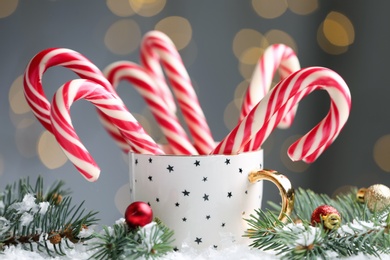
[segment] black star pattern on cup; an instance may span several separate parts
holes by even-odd
[[[223,223],[222,222],[221,227],[225,227],[225,223]]]
[[[176,252],[180,251],[179,250],[177,246],[176,246],[172,249]]]
[[[232,192],[228,192],[228,193],[227,197],[230,198],[232,197]]]
[[[212,217],[210,215],[206,215],[206,219],[208,220]]]
[[[242,168],[238,168],[240,169],[238,170],[241,175],[243,173],[243,169]]]
[[[195,242],[199,245],[201,242],[202,244],[202,238],[200,238],[196,237]]]
[[[182,220],[184,222],[188,221],[187,220],[187,218],[183,217]]]
[[[160,201],[159,198],[156,198],[156,202],[159,202]]]
[[[217,245],[213,245],[213,248],[216,249],[219,247]]]
[[[166,168],[169,172],[169,173],[175,170],[173,169],[174,167],[170,165],[169,164],[167,168]]]
[[[202,181],[205,182],[207,181],[207,177],[203,177]]]
[[[230,159],[227,158],[225,161],[226,166],[227,165],[230,164]]]
[[[149,181],[153,181],[153,177],[152,176],[148,176]]]
[[[186,190],[185,190],[183,191],[182,192],[184,196],[189,196],[190,192]]]
[[[135,159],[135,163],[137,166],[138,163],[138,159]]]
[[[200,166],[200,161],[199,160],[195,160],[194,166],[195,165],[196,167]]]
[[[180,205],[177,201],[175,204],[176,207],[179,207]]]
[[[149,163],[152,163],[153,159],[151,158],[148,159]]]
[[[209,195],[205,194],[204,195],[203,197],[204,201],[209,201]]]

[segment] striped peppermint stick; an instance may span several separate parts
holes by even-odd
[[[300,69],[300,63],[294,51],[289,47],[283,44],[273,44],[266,48],[262,56],[259,60],[252,75],[252,77],[243,101],[240,116],[240,122],[252,109],[270,90],[273,78],[277,71],[279,71],[280,79],[282,80],[292,73]],[[297,104],[280,122],[278,126],[280,128],[287,128],[292,124],[297,108]]]
[[[52,132],[52,128],[50,118],[50,109],[51,105],[46,96],[43,89],[42,82],[43,75],[50,67],[61,66],[69,69],[76,73],[81,78],[91,80],[101,85],[107,90],[115,94],[115,90],[102,73],[93,63],[81,54],[72,50],[64,48],[50,48],[40,52],[32,58],[26,68],[24,75],[24,91],[25,97],[35,116],[46,129],[50,132]],[[105,115],[99,112],[99,118],[106,129],[121,149],[127,152],[130,148],[128,144],[117,130]]]
[[[309,163],[315,161],[321,154],[336,138],[345,124],[349,116],[351,104],[351,98],[349,88],[343,79],[335,72],[329,69],[321,67],[309,67],[298,71],[292,74],[277,84],[251,111],[222,141],[212,153],[215,154],[236,154],[241,152],[259,149],[263,143],[282,119],[291,109],[307,95],[316,90],[323,90],[327,91],[330,97],[330,108],[327,114],[315,127],[289,147],[288,152],[289,157],[293,160],[302,160]],[[249,143],[253,138],[255,142]],[[253,145],[248,147],[249,144]]]
[[[181,60],[180,54],[177,52],[176,48],[170,39],[164,33],[157,31],[149,31],[144,37],[141,43],[140,49],[141,59],[141,63],[148,71],[154,79],[159,87],[160,96],[162,97],[167,106],[172,112],[176,113],[177,109],[174,97],[166,81],[163,69],[161,65],[162,58],[160,57],[160,53],[154,51],[150,51],[150,47],[146,46],[152,42],[156,42],[160,41],[162,45],[169,45],[166,47],[167,51],[171,51],[170,55],[176,56],[175,59]],[[180,65],[183,67],[185,65]]]
[[[191,143],[185,131],[181,126],[178,119],[173,111],[169,109],[163,98],[160,94],[160,89],[156,82],[148,73],[144,68],[137,64],[127,61],[119,61],[111,64],[104,70],[104,74],[111,84],[116,88],[121,80],[126,80],[130,82],[144,99],[155,118],[167,140],[171,149],[174,154],[189,155],[194,155],[198,154],[196,150]]]
[[[84,177],[89,181],[96,181],[100,175],[100,170],[92,157],[80,140],[72,124],[70,113],[70,108],[73,102],[81,99],[85,99],[95,105],[95,107],[110,118],[110,122],[119,130],[134,152],[146,154],[164,154],[160,148],[148,134],[144,130],[142,127],[126,108],[118,97],[95,82],[83,79],[76,79],[66,83],[58,89],[53,98],[50,116],[52,127],[52,131],[57,141],[66,155]]]
[[[169,92],[168,87],[162,87],[161,83],[162,74],[160,65],[163,67],[172,87],[174,93],[189,129],[190,133],[194,140],[194,144],[199,154],[207,154],[215,147],[215,143],[203,112],[201,108],[196,94],[193,87],[189,76],[185,68],[181,58],[172,41],[164,33],[157,31],[151,31],[145,35],[141,44],[141,61],[143,65],[153,76],[157,78],[161,91],[165,93]],[[169,99],[163,94],[164,99],[168,102]]]

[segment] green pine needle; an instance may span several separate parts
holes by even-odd
[[[78,205],[73,205],[69,190],[64,188],[64,183],[60,181],[53,184],[48,189],[44,190],[43,180],[40,176],[33,185],[27,177],[7,186],[4,191],[0,193],[0,254],[7,246],[20,245],[26,250],[37,250],[45,253],[49,256],[66,255],[66,248],[71,248],[75,243],[83,242],[92,253],[91,259],[150,259],[159,258],[173,250],[172,242],[173,232],[157,219],[144,227],[130,230],[125,223],[118,223],[110,227],[103,227],[102,231],[85,237],[85,232],[82,237],[80,233],[84,228],[97,224],[96,212],[86,212],[82,203]],[[382,254],[390,254],[390,207],[381,212],[371,212],[364,203],[358,202],[356,198],[357,189],[333,199],[323,194],[317,194],[310,190],[296,189],[294,210],[285,223],[279,221],[278,217],[281,207],[274,203],[269,203],[270,209],[266,211],[259,209],[246,220],[250,227],[244,235],[252,240],[251,247],[266,251],[270,250],[283,259],[323,259],[347,257],[362,254],[378,257]],[[310,221],[312,212],[323,203],[334,207],[341,213],[343,223],[338,230],[325,230],[321,225],[316,227],[311,226]],[[34,201],[31,210],[17,208],[27,198]],[[48,205],[43,213],[41,204]]]
[[[20,245],[26,250],[38,250],[46,253],[50,256],[61,255],[65,255],[64,251],[64,247],[71,248],[73,243],[89,240],[92,237],[86,237],[80,238],[79,235],[82,230],[97,223],[96,212],[91,211],[86,213],[82,203],[77,206],[72,205],[72,198],[66,195],[70,194],[69,189],[64,189],[64,182],[54,182],[45,192],[43,182],[43,178],[39,176],[35,184],[31,184],[29,178],[22,179],[16,182],[11,185],[7,185],[4,191],[0,195],[0,253],[6,246],[16,245]]]
[[[390,207],[381,212],[370,212],[366,205],[357,201],[356,196],[357,189],[352,190],[347,194],[339,196],[333,199],[326,195],[322,194],[317,194],[310,190],[298,189],[296,192],[294,210],[286,223],[283,223],[278,220],[278,213],[281,209],[280,205],[274,203],[270,203],[271,210],[265,211],[258,209],[255,215],[251,215],[247,221],[251,228],[247,231],[246,236],[253,240],[250,246],[254,248],[265,250],[273,250],[278,255],[286,259],[327,259],[330,257],[346,257],[361,254],[378,257],[382,254],[386,254],[390,253],[390,237],[389,233],[390,225]],[[317,207],[324,204],[335,207],[341,215],[343,220],[342,226],[337,230],[328,231],[322,228],[322,226],[314,227],[310,225],[311,214]]]
[[[102,233],[96,233],[94,241],[91,250],[97,251],[91,256],[91,259],[138,259],[142,258],[147,259],[151,259],[158,258],[173,250],[172,242],[173,231],[170,230],[160,222],[153,222],[143,227],[139,227],[133,230],[130,230],[125,223],[116,224],[112,227],[104,227]]]

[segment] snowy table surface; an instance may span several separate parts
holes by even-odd
[[[171,252],[160,259],[177,260],[201,260],[205,259],[222,260],[232,260],[243,259],[247,260],[256,259],[256,260],[260,259],[264,260],[271,259],[279,259],[275,255],[270,252],[264,252],[260,250],[255,250],[245,246],[233,246],[222,250],[208,249],[200,251],[190,248],[185,248],[180,251],[182,252]],[[34,260],[49,259],[49,257],[43,253],[26,251],[18,247],[9,247],[3,253],[5,254],[0,254],[0,259],[21,260]],[[66,251],[66,256],[50,258],[52,259],[65,260],[73,259],[76,260],[84,260],[90,258],[90,253],[86,252],[82,245]],[[361,255],[351,257],[343,259],[361,260],[359,259],[376,259],[378,258]],[[382,255],[381,259],[390,259],[390,255]]]

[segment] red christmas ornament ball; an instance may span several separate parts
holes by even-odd
[[[339,228],[341,224],[341,216],[337,209],[331,206],[327,205],[321,205],[314,210],[311,216],[311,222],[312,226],[315,226],[323,224],[324,229],[331,230]]]
[[[143,227],[144,226],[152,222],[153,218],[153,212],[151,208],[147,203],[141,201],[137,201],[132,203],[127,207],[127,208],[125,212],[125,218],[127,225],[131,228]]]

